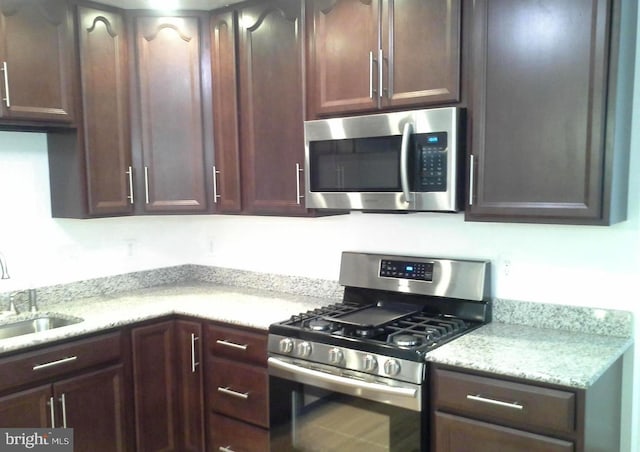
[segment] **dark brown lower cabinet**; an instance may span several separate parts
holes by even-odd
[[[435,413],[435,435],[438,452],[520,452],[524,451],[531,452],[574,452],[574,443],[501,426],[443,413]]]
[[[126,440],[124,384],[124,375],[122,365],[112,367],[81,375],[62,381],[53,385],[53,395],[55,400],[62,401],[66,418],[62,418],[63,425],[74,428],[74,451],[78,452],[123,451],[128,450]]]
[[[133,368],[135,399],[136,451],[203,451],[202,398],[202,371],[199,363],[201,326],[198,322],[169,320],[149,325],[137,327],[132,330]]]
[[[122,452],[132,450],[127,384],[124,364],[120,362],[120,333],[80,340],[57,346],[49,347],[4,358],[0,362],[0,374],[5,375],[8,369],[21,377],[20,381],[12,382],[16,390],[2,384],[4,395],[0,396],[0,428],[39,428],[66,427],[74,429],[74,451],[79,452]],[[97,366],[102,362],[104,366]]]
[[[266,332],[217,324],[211,324],[206,327],[205,334],[206,344],[205,351],[206,378],[205,385],[207,397],[206,406],[208,431],[207,436],[207,451],[263,452],[269,450],[268,384],[266,340],[267,336]]]
[[[46,385],[11,394],[0,398],[0,426],[4,428],[21,428],[34,427],[45,428],[51,426],[48,404],[51,397],[51,385]]]
[[[464,369],[437,366],[431,369],[432,425],[431,445],[434,452],[575,452],[593,451],[615,452],[620,449],[620,414],[622,377],[621,368],[622,362],[619,358],[597,381],[587,388],[572,388],[525,381],[504,376],[475,372]]]
[[[269,434],[267,430],[224,416],[213,413],[209,414],[209,429],[210,437],[208,450],[214,452],[225,450],[238,452],[243,451],[269,451]]]

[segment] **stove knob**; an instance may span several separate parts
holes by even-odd
[[[280,340],[279,345],[279,351],[284,354],[288,354],[292,352],[294,347],[294,343],[292,339],[288,338],[284,338]]]
[[[305,341],[306,342],[300,342],[297,346],[297,352],[299,356],[303,357],[307,357],[311,354],[312,348],[311,349],[311,344]]]
[[[329,360],[330,364],[338,365],[342,363],[344,356],[343,352],[338,348],[333,348],[329,350]]]
[[[384,366],[384,370],[386,374],[390,376],[394,376],[398,375],[401,369],[400,363],[395,359],[390,359],[385,362]]]
[[[372,372],[376,370],[378,364],[376,358],[372,355],[368,354],[364,356],[363,361],[363,370],[368,372]]]

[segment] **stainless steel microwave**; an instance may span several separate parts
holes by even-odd
[[[322,209],[340,209],[374,211],[439,211],[454,212],[462,209],[462,165],[464,161],[464,110],[457,107],[419,110],[321,120],[306,121],[304,125],[305,139],[305,196],[307,208]]]

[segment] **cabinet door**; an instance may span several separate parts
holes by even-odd
[[[474,3],[473,15],[472,110],[473,129],[472,133],[471,186],[466,219],[542,222],[595,222],[601,217],[604,170],[604,126],[607,80],[609,4],[607,0],[582,1],[528,0],[481,0]]]
[[[52,426],[50,417],[51,389],[51,385],[45,385],[5,396],[0,398],[0,428],[46,428]]]
[[[129,97],[128,90],[126,34],[123,17],[116,13],[105,10],[78,6],[78,30],[82,102],[82,131],[83,143],[86,159],[89,213],[93,215],[124,213],[131,212],[134,199],[133,195],[129,123]]]
[[[241,124],[243,199],[247,213],[284,214],[305,214],[302,167],[304,158],[303,109],[303,25],[300,0],[271,0],[254,7],[243,8],[239,13],[239,57],[241,112]]]
[[[178,450],[178,425],[176,417],[177,409],[177,385],[175,373],[176,364],[174,348],[175,338],[175,329],[173,320],[160,323],[136,328],[132,331],[133,371],[135,398],[136,451],[169,451]]]
[[[140,177],[144,181],[142,195],[145,202],[144,210],[149,212],[168,211],[202,211],[206,209],[205,143],[202,104],[201,51],[200,38],[201,25],[199,17],[188,16],[172,17],[136,17],[137,82],[139,91],[140,127],[142,154]]]
[[[386,0],[383,4],[382,25],[383,73],[382,107],[390,107],[455,102],[459,100],[460,75],[460,27],[461,17],[460,0]]]
[[[179,430],[182,434],[180,451],[191,451],[196,452],[204,450],[203,382],[202,349],[202,327],[200,323],[188,321],[176,321],[177,358],[177,382],[179,405],[178,419],[179,425]]]
[[[129,450],[126,422],[126,412],[124,386],[124,374],[122,364],[105,369],[81,375],[53,384],[54,397],[60,409],[58,417],[62,425],[74,429],[74,450],[79,452],[122,451]]]
[[[504,452],[574,452],[574,444],[568,441],[552,438],[492,424],[486,423],[444,413],[436,412],[435,417],[435,449],[439,452],[493,452],[497,451]]]
[[[241,212],[240,144],[239,140],[236,56],[236,25],[234,11],[211,16],[211,46],[212,82],[215,166],[212,170],[214,175],[214,202],[216,212]]]
[[[309,30],[310,48],[309,100],[314,114],[324,114],[373,110],[378,107],[379,81],[378,51],[379,47],[379,0],[317,0],[310,3],[312,23]],[[407,30],[408,34],[416,30]]]
[[[70,10],[66,2],[58,0],[0,0],[0,59],[4,79],[0,89],[2,93],[2,105],[0,112],[2,118],[31,120],[36,121],[54,121],[71,122],[74,118],[72,85],[74,49],[73,42],[73,23]]]

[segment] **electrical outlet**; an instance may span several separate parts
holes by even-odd
[[[136,240],[132,239],[127,239],[129,240],[125,240],[125,249],[126,257],[134,257],[136,250]]]
[[[511,272],[512,268],[511,270],[512,265],[511,261],[507,259],[508,260],[504,260],[503,263],[502,268],[504,277],[505,276],[509,276]]]

